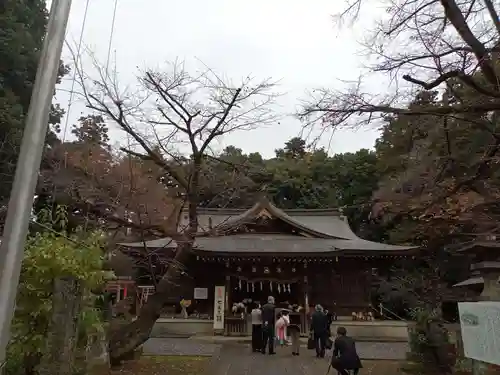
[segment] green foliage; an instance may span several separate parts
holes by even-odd
[[[409,311],[411,319],[416,323],[409,331],[409,343],[411,352],[421,360],[427,363],[433,363],[439,366],[448,362],[448,350],[450,342],[450,338],[448,332],[441,323],[440,315],[440,311],[436,309],[414,308]]]
[[[276,150],[276,157],[265,160],[259,153],[244,154],[241,149],[231,146],[227,147],[218,157],[205,160],[200,197],[200,205],[208,207],[232,207],[236,208],[249,207],[263,194],[270,198],[279,208],[290,209],[302,208],[307,209],[334,208],[342,208],[354,230],[363,233],[366,238],[371,236],[366,230],[371,207],[370,203],[373,193],[377,188],[379,172],[375,153],[365,149],[352,153],[346,153],[329,156],[324,149],[308,150],[305,141],[299,138],[292,138],[283,149]]]
[[[79,318],[80,330],[80,336],[88,338],[102,333],[104,329],[100,312],[96,307],[96,300],[99,296],[91,292],[104,284],[108,280],[113,277],[112,273],[104,270],[104,259],[102,249],[104,234],[100,232],[87,233],[79,231],[69,237],[63,232],[56,232],[49,229],[54,226],[59,227],[66,221],[65,209],[60,207],[55,215],[57,222],[43,224],[48,230],[37,233],[29,238],[25,250],[13,324],[11,341],[8,350],[8,373],[18,373],[20,367],[26,368],[29,358],[40,358],[44,351],[48,329],[51,320],[53,281],[61,277],[74,277],[82,283],[85,291]]]
[[[0,201],[4,201],[8,198],[12,182],[25,120],[29,105],[37,68],[38,60],[43,41],[47,19],[46,2],[42,0],[2,0],[0,5],[0,65],[0,172],[2,179],[0,186]],[[50,124],[58,126],[64,111],[57,105],[52,107],[50,119]],[[69,71],[66,66],[62,65],[58,76],[61,77]],[[49,132],[47,142],[55,141],[55,133]]]
[[[447,116],[415,115],[394,115],[387,118],[376,146],[378,165],[381,172],[380,185],[377,195],[385,221],[392,226],[387,228],[392,242],[404,242],[408,241],[437,249],[455,241],[464,242],[471,239],[462,233],[483,233],[495,230],[498,212],[496,205],[500,183],[500,170],[497,161],[499,148],[498,133],[500,124],[498,112],[493,111],[487,114],[474,112]],[[448,89],[441,97],[437,92],[420,92],[407,108],[421,112],[458,103],[471,103],[485,100],[470,88],[458,82],[450,81]],[[480,81],[481,77],[478,73],[475,78]]]
[[[470,259],[453,253],[450,245],[474,240],[483,235],[498,232],[500,177],[500,165],[497,161],[500,149],[499,133],[500,127],[498,110],[488,113],[472,112],[442,116],[397,114],[386,117],[381,136],[377,141],[376,148],[377,164],[380,171],[379,187],[375,195],[377,202],[374,212],[391,243],[410,243],[421,246],[426,250],[420,252],[420,257],[403,268],[398,272],[407,280],[406,285],[398,285],[392,278],[389,283],[391,287],[385,297],[404,295],[406,300],[416,299],[408,294],[409,289],[420,302],[424,301],[429,305],[456,299],[450,289],[451,285],[468,278]],[[458,103],[471,104],[490,100],[481,96],[470,87],[456,81],[449,81],[447,90],[441,93],[429,91],[420,92],[407,108],[413,111],[424,113]],[[476,74],[475,79],[481,83],[481,74]]]

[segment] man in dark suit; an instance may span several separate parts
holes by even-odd
[[[273,296],[268,296],[268,302],[264,305],[263,305],[261,310],[262,312],[261,316],[262,318],[262,334],[263,338],[262,349],[262,353],[265,354],[266,352],[266,346],[269,346],[269,355],[275,354],[274,349],[275,331],[274,333],[275,323],[275,301]]]
[[[311,317],[311,323],[310,330],[312,333],[315,344],[316,353],[316,357],[320,358],[324,358],[325,354],[326,345],[326,341],[328,338],[328,332],[329,328],[328,319],[327,315],[325,314],[321,305],[316,305],[315,310]]]
[[[331,364],[332,368],[336,369],[340,375],[349,375],[348,370],[354,370],[354,375],[358,374],[359,370],[362,366],[360,359],[357,353],[354,339],[348,336],[345,328],[340,326],[337,330],[337,338],[335,339],[332,359]]]
[[[327,316],[328,322],[328,337],[332,336],[331,335],[331,325],[333,321],[333,316],[331,312],[326,308],[324,308],[324,311]]]

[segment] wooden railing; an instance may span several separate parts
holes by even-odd
[[[225,318],[224,336],[244,336],[251,335],[251,326],[250,315],[244,318],[238,317],[234,317],[230,316]],[[302,313],[301,318],[301,322],[300,326],[301,330],[301,335],[307,335],[309,332],[309,324],[306,315]]]
[[[249,329],[248,318],[232,317],[225,317],[225,323],[224,336],[245,336],[249,335]]]
[[[399,320],[405,322],[406,322],[406,320],[398,315],[394,312],[386,307],[381,303],[378,305],[378,309],[376,309],[372,306],[370,306],[372,310],[379,314],[381,318],[385,318],[391,320]]]

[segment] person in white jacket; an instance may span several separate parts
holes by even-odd
[[[260,304],[256,303],[255,307],[251,312],[252,334],[252,348],[253,352],[257,352],[262,350],[262,343],[263,339],[262,334],[262,313]]]

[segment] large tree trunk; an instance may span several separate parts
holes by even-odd
[[[160,316],[164,304],[180,280],[183,265],[185,265],[192,251],[195,236],[198,230],[198,219],[197,215],[199,182],[201,166],[201,154],[195,152],[192,172],[187,194],[188,202],[188,212],[189,222],[188,229],[182,239],[177,239],[177,244],[176,254],[173,261],[169,266],[166,272],[156,287],[156,291],[153,295],[149,296],[147,302],[141,307],[137,319],[130,324],[121,328],[110,337],[109,348],[109,354],[111,365],[119,364],[123,360],[130,358],[134,350],[148,340],[153,327],[156,321]]]
[[[191,253],[192,247],[192,240],[178,246],[176,252],[173,263],[169,266],[167,271],[158,284],[155,293],[149,296],[147,300],[141,308],[137,319],[130,324],[122,327],[112,334],[109,341],[109,354],[111,365],[117,365],[122,361],[130,357],[134,350],[148,340],[152,329],[156,321],[160,316],[163,305],[180,278],[182,270],[182,265],[186,263]]]
[[[74,370],[74,362],[75,362],[78,331],[78,318],[81,307],[83,291],[80,282],[73,278],[62,278],[55,280],[53,298],[52,318],[48,335],[48,346],[47,353],[43,356],[39,370],[39,374],[44,375],[71,375]]]

